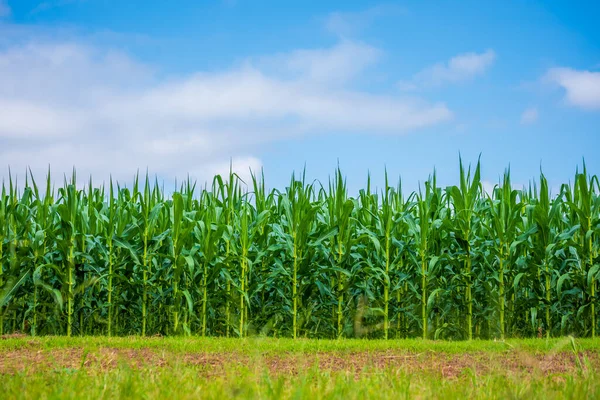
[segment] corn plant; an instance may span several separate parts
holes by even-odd
[[[280,206],[281,220],[273,225],[274,232],[279,238],[285,258],[288,263],[288,268],[276,261],[291,280],[292,324],[292,337],[296,338],[298,334],[298,323],[297,318],[300,299],[299,294],[302,288],[298,286],[302,283],[298,275],[302,264],[308,260],[308,244],[314,229],[314,218],[318,208],[313,201],[314,190],[312,185],[305,184],[304,177],[302,181],[297,181],[293,175],[290,184],[280,198]]]
[[[515,249],[520,231],[521,223],[520,210],[521,212],[521,205],[519,201],[519,191],[512,188],[510,178],[510,169],[504,173],[502,184],[499,188],[496,188],[492,194],[494,198],[488,194],[488,200],[490,204],[491,217],[489,220],[491,227],[491,231],[495,242],[492,249],[497,267],[495,269],[495,278],[498,282],[499,317],[500,335],[501,339],[505,339],[506,329],[505,317],[506,295],[506,276],[512,269],[509,263],[514,262]]]
[[[585,281],[585,288],[588,298],[586,303],[590,310],[589,310],[592,339],[596,334],[596,288],[600,270],[600,266],[597,261],[598,255],[598,233],[600,226],[600,198],[593,191],[594,183],[598,189],[598,179],[596,176],[588,178],[586,169],[584,164],[583,173],[576,173],[575,184],[575,192],[574,201],[570,205],[574,211],[579,228],[579,239],[578,244],[580,255],[582,261]]]
[[[474,239],[473,217],[475,213],[480,194],[480,163],[478,162],[471,180],[470,167],[466,172],[461,159],[460,162],[460,186],[453,186],[449,188],[449,194],[452,200],[452,204],[454,208],[454,217],[456,238],[462,251],[460,258],[463,263],[463,267],[461,275],[465,283],[465,299],[467,306],[467,336],[470,341],[473,336],[473,326],[472,322],[473,314],[473,302],[472,293],[473,281],[472,258],[472,248],[471,244]]]
[[[253,176],[249,186],[232,171],[200,189],[190,178],[170,192],[146,175],[136,175],[131,185],[111,180],[98,186],[90,179],[80,187],[75,172],[55,189],[50,171],[40,188],[29,170],[22,184],[11,173],[0,192],[0,333],[20,331],[33,335],[156,335],[249,336],[255,334],[296,337],[410,337],[459,339],[561,335],[596,336],[600,233],[600,187],[597,176],[590,175],[584,165],[571,184],[564,184],[554,196],[544,175],[524,188],[513,187],[508,169],[497,187],[485,196],[481,188],[479,161],[473,170],[460,160],[459,185],[439,188],[435,172],[418,191],[404,195],[400,184],[393,187],[386,172],[382,189],[374,188],[370,177],[356,196],[351,195],[339,167],[326,187],[293,176],[286,188],[267,190],[263,173]]]

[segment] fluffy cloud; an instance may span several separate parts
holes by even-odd
[[[309,49],[300,49],[290,52],[268,57],[264,57],[258,60],[258,64],[272,74],[285,74],[287,78],[300,79],[323,85],[329,85],[345,83],[354,78],[369,67],[377,63],[381,57],[383,52],[379,49],[363,43],[353,41],[343,40],[332,48]]]
[[[424,69],[413,76],[412,80],[399,82],[399,87],[404,90],[411,90],[423,87],[435,87],[450,83],[456,83],[466,81],[480,75],[484,74],[487,69],[492,66],[497,56],[493,50],[488,50],[482,53],[466,53],[458,55],[452,58],[447,62],[439,63]]]
[[[568,104],[589,110],[596,110],[600,109],[600,72],[594,72],[583,70],[577,70],[569,68],[554,68],[549,70],[546,76],[546,80],[554,83],[565,89],[565,99]]]
[[[201,72],[177,77],[163,78],[153,67],[138,62],[126,54],[71,41],[52,42],[34,41],[0,49],[0,159],[18,172],[30,166],[35,174],[43,174],[49,164],[56,173],[61,174],[76,166],[80,175],[92,174],[96,179],[106,179],[111,172],[116,179],[129,179],[137,169],[147,169],[166,179],[189,175],[202,181],[211,178],[214,173],[227,172],[231,160],[235,171],[247,177],[248,168],[260,169],[259,149],[263,143],[302,134],[320,134],[328,131],[382,134],[400,134],[441,123],[453,116],[444,104],[430,104],[418,99],[378,95],[352,89],[351,82],[366,68],[377,61],[380,51],[360,43],[343,42],[329,49],[298,50],[257,60],[248,60],[243,66],[217,72]],[[349,62],[356,56],[363,58],[360,62]]]
[[[520,122],[522,123],[520,124],[531,124],[535,123],[538,119],[539,115],[538,111],[536,107],[530,107],[532,108],[528,108],[522,113]]]
[[[260,170],[262,166],[262,162],[258,159],[254,157],[238,157],[230,160],[212,163],[205,166],[204,168],[211,176],[220,175],[224,177],[228,176],[230,170],[234,171],[246,185],[251,186],[252,183],[251,178],[252,178],[251,174],[260,175]]]

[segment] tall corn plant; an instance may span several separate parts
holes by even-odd
[[[13,310],[13,332],[16,328],[17,322],[17,308],[21,308],[26,300],[19,296],[19,289],[28,282],[33,267],[31,257],[28,257],[29,249],[29,235],[31,231],[31,201],[32,193],[27,184],[20,197],[16,183],[13,184],[12,176],[9,176],[8,197],[3,190],[3,195],[6,218],[5,236],[7,240],[8,253],[7,268],[0,277],[2,281],[0,296],[0,311],[2,330],[4,325],[4,317],[9,309]],[[4,274],[9,275],[5,281]]]
[[[313,202],[314,190],[312,184],[306,184],[304,180],[298,182],[293,175],[291,181],[280,199],[279,209],[281,220],[273,224],[273,229],[281,248],[290,264],[287,268],[282,268],[290,279],[291,291],[292,336],[295,340],[298,335],[298,309],[300,301],[298,272],[301,265],[305,260],[309,251],[309,245],[314,226],[315,218],[318,208]]]
[[[600,199],[597,193],[594,193],[594,186],[599,189],[598,178],[594,177],[588,178],[585,163],[582,173],[577,173],[575,180],[575,192],[574,201],[570,205],[576,214],[577,220],[579,227],[579,246],[580,254],[584,267],[587,298],[586,303],[589,305],[590,313],[591,335],[593,339],[596,335],[596,288],[600,270],[600,266],[597,261],[598,255],[598,239],[600,228]]]
[[[19,198],[16,185],[13,185],[12,175],[9,169],[9,178],[8,193],[3,181],[2,194],[2,204],[0,207],[0,220],[2,223],[0,237],[0,287],[2,291],[0,294],[0,334],[4,333],[5,316],[8,309],[7,305],[18,289],[27,280],[27,274],[22,274],[18,269],[16,253],[17,243],[17,229],[16,218],[18,211],[18,202]],[[5,278],[5,274],[9,275]]]
[[[187,213],[189,205],[186,201],[187,197],[191,193],[186,193],[186,200],[181,192],[173,193],[170,211],[170,252],[169,259],[171,264],[172,270],[171,282],[172,286],[172,332],[176,334],[181,331],[180,318],[182,311],[181,307],[184,299],[186,301],[188,313],[192,308],[192,300],[189,292],[189,288],[180,286],[186,269],[193,270],[195,266],[193,258],[189,253],[190,246],[188,242],[195,225],[194,221]],[[184,323],[183,328],[188,334],[190,333],[189,326]]]
[[[251,249],[254,257],[252,272],[249,277],[254,276],[253,285],[248,289],[252,292],[250,298],[254,300],[256,315],[255,324],[265,324],[260,328],[263,329],[269,324],[269,298],[274,288],[270,280],[270,264],[274,255],[270,248],[273,241],[271,225],[274,217],[278,217],[277,209],[275,201],[276,192],[272,191],[268,193],[265,186],[264,172],[262,170],[260,176],[251,172],[253,190],[251,194],[254,204],[254,211],[256,215],[254,219],[256,226]],[[261,214],[263,216],[261,222],[259,222]]]
[[[352,216],[354,208],[354,202],[348,198],[347,192],[346,183],[342,176],[340,168],[337,168],[334,180],[329,182],[329,191],[326,197],[327,223],[327,228],[331,236],[331,255],[333,259],[333,273],[332,292],[335,293],[337,300],[334,325],[336,328],[336,338],[342,337],[344,328],[344,317],[343,319],[345,286],[348,272],[348,263],[354,239],[354,222]]]
[[[30,171],[31,179],[35,201],[31,204],[34,211],[34,226],[32,232],[32,244],[33,266],[34,270],[33,277],[33,287],[31,335],[35,337],[38,332],[38,310],[40,299],[39,288],[49,292],[56,300],[58,306],[62,311],[62,297],[59,291],[44,283],[41,278],[43,268],[47,267],[51,261],[47,255],[47,251],[49,246],[48,234],[53,228],[53,223],[54,217],[52,208],[53,200],[53,195],[50,171],[48,171],[44,195],[42,196]]]
[[[144,337],[147,333],[150,280],[153,275],[152,267],[154,259],[159,257],[160,247],[162,243],[162,237],[164,233],[160,231],[159,226],[160,220],[163,216],[164,204],[160,201],[156,195],[156,184],[152,190],[148,175],[146,174],[142,191],[137,190],[137,177],[134,186],[133,200],[137,206],[136,225],[137,230],[136,235],[139,244],[137,253],[141,253],[141,258],[139,266],[141,268],[142,284],[142,300],[141,304],[142,314],[142,324],[141,333]],[[175,218],[175,208],[173,208],[173,218]],[[183,207],[182,200],[179,205]],[[177,209],[178,213],[184,211]],[[182,235],[178,231],[177,235]],[[186,264],[190,261],[186,259]],[[183,218],[183,212],[180,217]]]
[[[106,264],[107,270],[106,274],[107,280],[107,333],[109,337],[113,335],[113,299],[114,259],[114,247],[113,240],[117,215],[117,205],[115,197],[113,181],[111,176],[109,183],[108,204],[103,214],[104,216],[102,226],[103,230],[102,234],[106,241],[105,254]]]
[[[433,175],[425,184],[425,192],[419,191],[416,195],[415,201],[416,219],[409,215],[407,219],[409,226],[409,234],[413,237],[418,249],[418,258],[415,262],[419,265],[421,310],[421,320],[422,336],[425,340],[428,335],[428,298],[429,300],[428,288],[429,282],[434,279],[440,257],[430,253],[433,246],[435,231],[441,227],[442,222],[440,218],[441,193],[437,188],[435,171]]]
[[[523,316],[520,329],[528,335],[533,333],[537,334],[539,330],[541,323],[538,317],[540,290],[540,270],[535,258],[533,247],[533,241],[538,230],[535,220],[534,213],[538,196],[536,184],[530,182],[529,187],[522,190],[521,195],[522,200],[521,217],[523,228],[523,233],[520,238],[521,244],[518,248],[520,255],[520,262],[517,266],[517,274],[514,279],[513,288],[515,295],[515,302]],[[532,329],[526,328],[528,325]]]
[[[413,211],[415,194],[410,194],[405,200],[403,193],[401,182],[400,180],[395,190],[391,192],[391,198],[393,214],[394,215],[392,223],[394,224],[392,242],[394,246],[393,257],[391,264],[395,266],[394,274],[390,278],[390,284],[393,284],[392,289],[396,296],[396,322],[397,326],[396,331],[397,336],[401,334],[406,338],[408,330],[409,314],[406,309],[406,305],[410,304],[409,285],[414,268],[409,260],[411,252],[412,240],[410,233],[410,221]]]
[[[130,267],[140,264],[138,253],[134,245],[137,239],[132,224],[135,220],[135,200],[128,188],[121,188],[117,183],[117,189],[113,199],[109,201],[110,210],[105,210],[109,217],[104,219],[103,228],[106,236],[104,241],[107,263],[106,268],[108,272],[107,279],[107,330],[112,334],[123,332],[123,327],[118,324],[122,313],[127,307],[128,299],[123,295],[128,292],[127,285],[134,279]],[[111,190],[109,187],[109,197]]]
[[[0,335],[4,335],[4,307],[7,300],[7,293],[5,279],[5,257],[6,252],[4,250],[5,246],[5,242],[8,236],[9,206],[10,206],[9,202],[10,196],[6,193],[6,189],[4,181],[2,183],[2,190],[0,200],[0,288],[2,295],[0,299]]]
[[[222,217],[223,210],[214,198],[212,194],[203,192],[199,205],[202,210],[198,215],[195,226],[193,230],[195,241],[200,244],[199,254],[201,258],[202,268],[201,294],[202,298],[201,307],[201,335],[205,337],[207,333],[209,292],[208,291],[209,279],[211,275],[211,267],[215,266],[216,260],[219,254],[219,244],[223,236],[226,225],[222,223],[223,215]],[[229,318],[225,323],[229,325]],[[229,291],[225,294],[229,297]]]
[[[223,239],[225,242],[225,252],[224,256],[225,262],[225,266],[227,270],[225,275],[226,279],[225,313],[226,315],[226,336],[229,337],[231,325],[231,300],[232,296],[231,292],[233,265],[235,262],[235,251],[234,247],[236,243],[234,236],[234,226],[236,217],[242,203],[242,195],[240,181],[238,175],[234,173],[231,164],[228,176],[225,181],[220,175],[216,176],[213,182],[213,192],[218,195],[219,206],[223,209],[223,221],[225,229],[223,233]]]
[[[328,189],[315,194],[312,185],[294,179],[284,192],[266,192],[263,180],[253,178],[254,193],[243,193],[236,179],[231,177],[194,197],[194,184],[188,181],[167,201],[164,189],[135,178],[132,190],[119,186],[77,188],[75,175],[54,195],[49,174],[44,195],[31,176],[20,191],[11,179],[3,187],[0,202],[0,330],[21,330],[35,335],[51,333],[92,334],[106,331],[109,335],[195,332],[205,335],[250,334],[255,326],[264,334],[319,337],[345,335],[353,305],[357,305],[354,321],[355,335],[389,336],[394,317],[403,335],[457,338],[462,324],[467,337],[537,335],[544,326],[547,335],[571,331],[595,337],[597,325],[596,305],[599,229],[598,178],[578,173],[573,186],[565,185],[558,196],[551,198],[545,178],[525,191],[512,190],[508,172],[494,194],[483,199],[478,189],[479,172],[465,171],[461,163],[461,185],[442,191],[431,181],[406,201],[387,182],[381,194],[370,191],[370,179],[357,198],[349,197],[339,168]]]
[[[100,290],[101,271],[96,261],[101,255],[102,252],[98,245],[98,241],[95,240],[101,229],[98,213],[102,210],[105,199],[104,186],[94,187],[91,176],[88,182],[87,189],[81,189],[82,206],[82,216],[79,221],[79,225],[76,229],[81,233],[78,237],[77,245],[78,251],[77,255],[80,278],[82,284],[79,290],[81,294],[79,298],[79,308],[78,312],[79,320],[79,335],[91,334],[92,328],[92,321],[99,317],[99,312],[97,305],[97,295]]]
[[[352,255],[355,266],[352,272],[355,293],[359,294],[357,316],[363,315],[372,321],[375,316],[383,316],[383,322],[360,328],[364,332],[383,331],[383,336],[389,338],[392,319],[397,319],[397,333],[408,325],[407,299],[410,264],[406,262],[408,246],[408,223],[407,219],[410,214],[410,198],[405,204],[402,194],[400,182],[395,189],[389,183],[388,175],[386,170],[384,186],[381,191],[380,195],[371,191],[371,180],[368,176],[366,188],[360,191],[355,214],[357,220],[356,237],[356,247]],[[367,307],[365,301],[376,303],[377,308]],[[395,304],[392,299],[394,293],[396,298]],[[389,311],[395,306],[395,312]],[[357,327],[355,318],[355,332]]]
[[[506,170],[504,174],[502,184],[499,188],[495,188],[493,194],[495,198],[488,196],[488,201],[490,204],[491,218],[490,219],[491,231],[494,235],[495,245],[492,249],[497,265],[494,278],[497,279],[498,285],[499,315],[500,337],[504,340],[506,332],[505,314],[506,298],[506,271],[511,271],[511,266],[507,264],[514,259],[514,254],[520,227],[522,222],[520,214],[522,207],[518,199],[519,191],[512,189],[510,177],[510,170]]]
[[[540,175],[540,187],[539,198],[533,210],[533,218],[536,225],[537,231],[533,239],[535,260],[539,270],[538,276],[543,276],[543,283],[545,318],[545,327],[547,336],[550,336],[552,329],[551,311],[552,287],[552,280],[553,272],[551,268],[551,261],[556,240],[557,233],[555,227],[559,209],[560,199],[551,200],[547,180],[543,174]]]
[[[385,241],[385,234],[382,227],[379,212],[379,197],[376,191],[372,190],[370,173],[368,173],[366,187],[360,190],[353,215],[356,220],[354,236],[355,245],[351,255],[352,268],[348,272],[348,280],[346,289],[353,298],[356,308],[354,330],[355,335],[359,337],[370,332],[373,327],[363,326],[374,312],[380,318],[384,313],[380,306],[383,301],[380,291],[381,286],[385,286],[385,255],[382,255],[385,248],[381,245],[381,241]],[[382,330],[384,324],[377,324],[374,329]]]
[[[385,177],[385,186],[382,199],[379,216],[379,224],[381,232],[381,236],[384,238],[383,243],[383,252],[385,269],[385,273],[383,278],[384,288],[384,339],[388,340],[389,332],[389,315],[390,293],[391,280],[390,279],[390,271],[394,268],[393,261],[393,237],[396,224],[395,221],[395,213],[393,199],[394,194],[392,189],[389,184],[386,170]]]
[[[237,230],[239,233],[239,274],[238,289],[240,297],[239,310],[239,320],[238,335],[241,337],[245,336],[249,322],[248,317],[250,305],[250,280],[255,264],[260,264],[266,252],[266,248],[256,248],[257,243],[259,246],[265,244],[259,240],[264,238],[265,226],[268,221],[270,211],[261,207],[262,211],[260,213],[252,207],[249,202],[244,202],[241,207],[240,213],[237,219]]]
[[[242,204],[239,217],[239,225],[238,229],[240,246],[239,262],[240,266],[239,275],[239,295],[240,299],[239,306],[239,324],[238,333],[240,337],[243,337],[245,332],[245,325],[246,307],[249,302],[247,291],[247,283],[249,271],[249,267],[251,263],[249,259],[249,251],[251,244],[253,233],[250,229],[251,222],[250,221],[251,215],[249,215],[251,211],[247,202]]]
[[[472,179],[471,178],[471,169],[465,170],[461,158],[460,160],[460,186],[453,186],[448,189],[454,211],[453,223],[455,224],[455,233],[458,244],[462,251],[459,257],[463,262],[461,274],[465,284],[465,299],[467,307],[467,336],[470,341],[473,337],[473,305],[472,290],[473,280],[472,257],[472,249],[471,244],[475,239],[473,223],[473,218],[476,211],[476,207],[480,194],[480,161],[478,160]]]
[[[58,192],[59,198],[59,203],[56,210],[60,218],[60,231],[56,238],[57,249],[61,255],[64,271],[63,269],[64,278],[63,282],[66,286],[67,312],[67,336],[72,336],[74,319],[73,321],[76,279],[76,269],[75,258],[78,220],[82,217],[79,212],[80,202],[80,193],[76,186],[76,176],[74,171],[70,182],[65,182],[64,187],[60,188]]]

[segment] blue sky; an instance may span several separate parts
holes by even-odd
[[[474,162],[481,153],[484,178],[491,186],[510,163],[514,183],[524,184],[539,174],[540,164],[553,187],[570,180],[584,156],[591,173],[599,173],[600,117],[600,29],[596,28],[599,2],[519,1],[368,2],[364,1],[295,2],[226,0],[222,1],[0,0],[0,160],[21,175],[28,165],[37,174],[43,174],[49,163],[57,174],[76,166],[80,174],[105,179],[110,174],[125,181],[144,168],[168,181],[190,175],[202,181],[227,170],[230,160],[240,174],[263,167],[270,186],[285,186],[292,171],[306,167],[308,177],[325,181],[339,162],[353,192],[364,185],[369,170],[376,185],[382,183],[384,167],[394,179],[401,174],[405,187],[415,189],[436,167],[441,184],[457,183],[459,151],[466,162]]]

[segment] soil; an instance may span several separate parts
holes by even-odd
[[[207,376],[223,376],[243,368],[253,371],[268,370],[270,374],[296,375],[314,368],[335,372],[346,372],[357,377],[363,374],[377,373],[385,369],[409,374],[427,372],[446,379],[453,379],[470,374],[484,375],[491,374],[514,375],[526,377],[532,374],[555,375],[568,375],[589,367],[595,369],[600,366],[600,354],[593,352],[583,352],[579,354],[579,362],[573,352],[561,352],[541,354],[528,353],[515,350],[499,353],[486,352],[453,354],[436,352],[416,353],[399,350],[350,352],[294,353],[260,354],[250,355],[242,353],[185,353],[145,348],[140,349],[102,348],[88,352],[81,348],[55,349],[45,349],[31,341],[28,347],[0,351],[0,375],[20,373],[31,374],[47,371],[86,370],[91,373],[108,371],[123,366],[140,369],[151,369],[167,367],[188,366],[197,368],[199,374]]]

